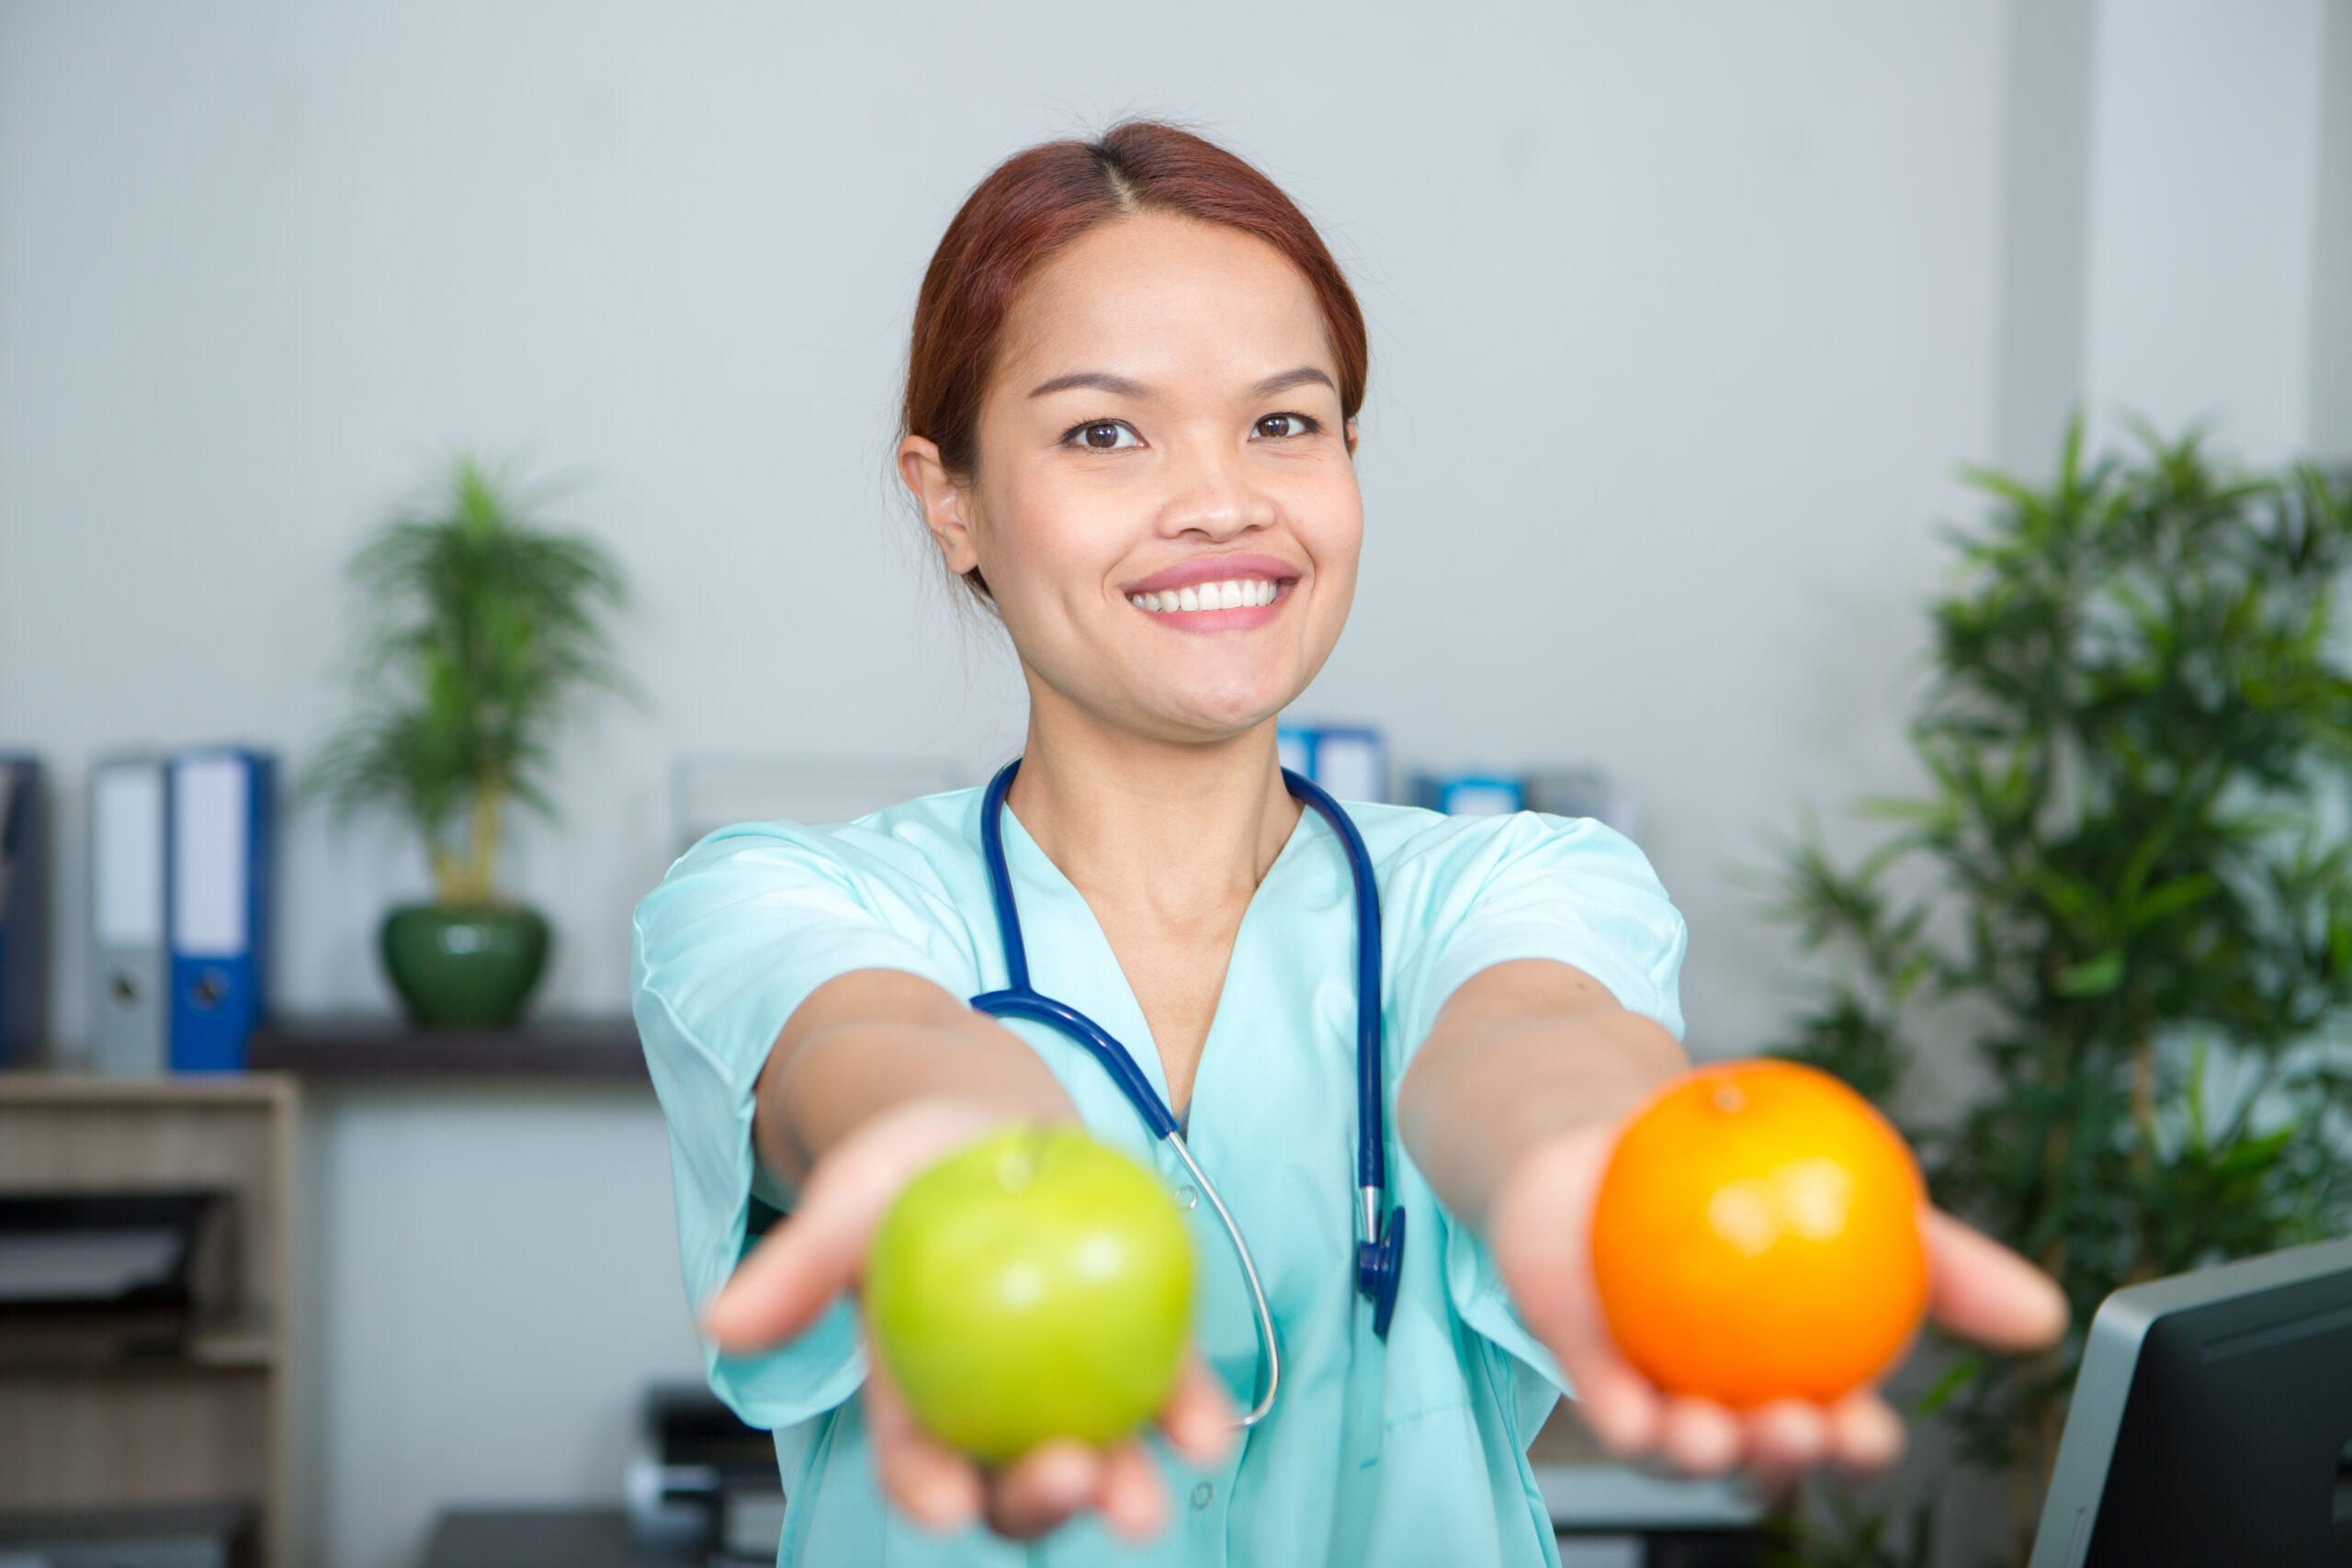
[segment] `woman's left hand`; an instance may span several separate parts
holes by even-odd
[[[1626,1457],[1656,1452],[1687,1472],[1710,1475],[1741,1466],[1773,1480],[1826,1462],[1861,1472],[1883,1468],[1899,1457],[1904,1445],[1903,1421],[1869,1385],[1827,1406],[1792,1399],[1738,1412],[1709,1400],[1665,1393],[1628,1362],[1610,1337],[1590,1267],[1589,1223],[1600,1179],[1620,1129],[1611,1126],[1559,1135],[1532,1147],[1504,1180],[1488,1213],[1489,1238],[1500,1272],[1529,1327],[1555,1355],[1577,1394],[1584,1420],[1609,1448]],[[1928,1316],[1951,1333],[1999,1351],[2023,1351],[2047,1347],[2064,1335],[2069,1309],[2055,1282],[2019,1256],[1946,1213],[1929,1209],[1922,1220],[1930,1269]]]

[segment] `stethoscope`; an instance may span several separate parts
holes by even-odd
[[[1250,1290],[1267,1370],[1262,1394],[1237,1426],[1252,1427],[1271,1411],[1280,1378],[1279,1352],[1262,1283],[1246,1242],[1221,1197],[1192,1154],[1173,1115],[1127,1050],[1108,1032],[1076,1010],[1032,987],[1002,842],[1001,818],[1005,798],[1021,763],[1017,758],[995,775],[984,796],[980,821],[986,864],[1004,950],[1008,986],[969,998],[971,1007],[993,1017],[1018,1017],[1053,1027],[1081,1045],[1099,1062],[1156,1136],[1168,1141],[1226,1228]],[[1357,933],[1357,1051],[1360,1218],[1364,1231],[1357,1248],[1356,1286],[1373,1305],[1374,1333],[1385,1341],[1400,1278],[1407,1214],[1399,1204],[1382,1220],[1385,1196],[1382,1055],[1380,929],[1377,890],[1368,852],[1358,831],[1336,800],[1312,783],[1285,768],[1282,775],[1289,794],[1319,813],[1334,828],[1345,849],[1353,883]]]

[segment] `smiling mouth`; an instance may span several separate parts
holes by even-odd
[[[1192,612],[1249,608],[1272,604],[1280,592],[1277,581],[1264,578],[1244,578],[1192,585],[1178,589],[1128,594],[1131,604],[1150,613]]]

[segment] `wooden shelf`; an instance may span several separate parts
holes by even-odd
[[[98,1108],[152,1106],[251,1107],[277,1111],[290,1108],[297,1087],[286,1077],[256,1073],[226,1073],[175,1076],[108,1077],[38,1067],[0,1072],[0,1106],[18,1105]]]
[[[291,1568],[289,1515],[298,1493],[288,1425],[299,1402],[288,1382],[298,1363],[290,1321],[298,1080],[269,1073],[117,1078],[39,1071],[0,1073],[0,1190],[26,1194],[201,1190],[230,1195],[232,1238],[219,1302],[197,1322],[182,1355],[87,1365],[73,1361],[13,1363],[0,1373],[0,1509],[161,1507],[236,1496],[259,1504],[264,1561],[272,1568]]]
[[[233,1369],[273,1369],[280,1362],[281,1340],[268,1314],[254,1308],[240,1316],[217,1323],[198,1323],[189,1341],[187,1354],[191,1363],[201,1366]]]
[[[555,1077],[643,1084],[649,1080],[634,1022],[627,1018],[550,1019],[507,1029],[420,1029],[395,1019],[348,1017],[274,1021],[254,1034],[247,1051],[252,1069],[288,1072],[308,1079],[331,1081],[434,1078]]]

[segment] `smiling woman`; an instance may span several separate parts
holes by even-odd
[[[1126,199],[1013,274],[1021,283],[991,337],[967,344],[992,370],[969,411],[944,405],[928,413],[947,442],[910,425],[899,461],[948,567],[989,597],[1035,680],[1031,697],[1181,741],[1221,736],[1287,701],[1314,677],[1336,643],[1352,600],[1363,521],[1352,458],[1352,400],[1361,401],[1361,359],[1333,349],[1342,332],[1361,349],[1363,327],[1351,301],[1335,309],[1280,248],[1255,233],[1146,203],[1149,180],[1105,181]],[[1170,633],[1220,634],[1170,657]],[[1294,207],[1272,192],[1264,207],[1304,226]],[[930,405],[910,378],[910,410]]]
[[[1679,1069],[1681,921],[1638,850],[1596,822],[1534,816],[1468,818],[1327,797],[1278,765],[1276,717],[1315,679],[1346,626],[1366,530],[1353,462],[1366,366],[1363,318],[1329,251],[1288,198],[1245,162],[1179,129],[1138,123],[1019,153],[980,184],[948,229],[918,301],[898,468],[943,560],[1001,615],[1031,698],[1024,750],[987,789],[929,796],[845,825],[744,824],[698,844],[639,908],[634,1003],[673,1138],[681,1247],[711,1343],[712,1382],[751,1422],[775,1430],[789,1502],[785,1562],[1081,1563],[1127,1556],[1103,1527],[1156,1562],[1544,1563],[1555,1558],[1526,1446],[1565,1391],[1611,1445],[1704,1470],[1883,1463],[1902,1431],[1875,1393],[1745,1411],[1660,1394],[1611,1345],[1593,1288],[1588,1237],[1594,1190],[1627,1114]],[[1187,1371],[1156,1419],[1162,1443],[1050,1440],[984,1470],[918,1427],[883,1365],[866,1361],[854,1297],[875,1227],[910,1179],[1004,1122],[1073,1121],[1159,1172],[1186,1215],[1201,1272]],[[1948,1326],[2007,1343],[2053,1336],[2064,1309],[2022,1262],[1938,1221],[1935,1295]],[[754,1246],[755,1201],[787,1216]]]

